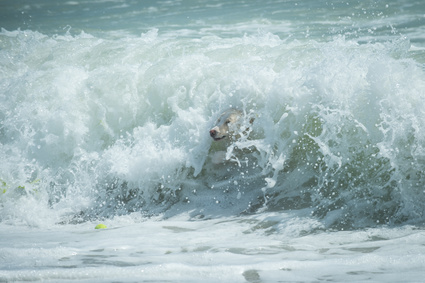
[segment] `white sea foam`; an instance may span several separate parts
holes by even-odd
[[[46,23],[58,10],[47,2],[21,7],[27,20],[20,30],[3,11],[13,13],[16,2],[1,11],[0,55],[0,238],[5,239],[0,247],[0,280],[116,280],[127,281],[149,280],[212,281],[250,282],[273,281],[368,280],[382,281],[409,271],[409,280],[421,280],[423,263],[421,242],[425,195],[424,161],[425,94],[423,40],[419,2],[381,4],[365,2],[340,6],[319,1],[267,1],[246,6],[236,1],[189,4],[178,1],[157,3],[153,5],[91,1],[92,5],[73,1],[66,4],[69,17],[55,18],[56,27]],[[207,133],[221,112],[231,107],[239,108],[244,114],[240,134],[235,141],[214,142]],[[99,231],[92,228],[102,220],[110,228]],[[99,7],[109,12],[97,13]]]
[[[200,278],[208,282],[255,282],[259,280],[269,282],[282,280],[289,281],[345,280],[368,281],[372,278],[377,281],[415,281],[423,275],[424,253],[422,242],[424,232],[413,227],[368,229],[354,232],[310,233],[311,229],[321,229],[321,224],[311,219],[284,214],[266,214],[262,215],[190,222],[179,219],[160,221],[135,222],[136,218],[129,222],[129,216],[106,222],[109,228],[105,230],[94,230],[92,223],[58,227],[53,230],[35,230],[24,227],[8,227],[8,240],[18,244],[0,248],[1,257],[5,259],[0,272],[0,278],[9,281],[32,281],[51,280],[65,282],[94,280],[98,282],[108,282],[116,280],[127,282],[144,280],[198,282]]]
[[[229,192],[235,189],[246,194],[246,200],[235,206],[229,199],[235,213],[248,209],[263,194],[272,209],[285,209],[285,201],[295,208],[312,207],[313,212],[323,216],[333,210],[345,209],[347,225],[355,225],[358,207],[375,204],[377,213],[362,217],[359,221],[397,222],[406,217],[423,214],[420,203],[424,200],[422,190],[423,136],[420,131],[424,125],[423,105],[423,71],[415,61],[405,56],[409,46],[407,38],[399,38],[393,42],[362,45],[339,36],[330,42],[288,42],[268,33],[236,38],[172,39],[161,37],[156,29],[137,38],[121,40],[107,40],[85,35],[48,37],[33,31],[3,32],[3,40],[16,47],[3,52],[3,73],[8,74],[3,83],[2,130],[4,201],[17,201],[7,196],[23,186],[30,196],[50,200],[42,205],[57,206],[73,213],[102,208],[101,215],[114,215],[116,211],[150,210],[149,203],[155,206],[160,202],[167,208],[183,199],[197,199],[192,190],[206,191],[213,186]],[[231,144],[212,143],[207,132],[219,113],[229,107],[237,107],[255,118],[250,134]],[[215,165],[210,158],[224,148],[226,164]]]

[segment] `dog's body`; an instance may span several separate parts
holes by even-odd
[[[230,137],[238,130],[241,119],[243,113],[237,109],[231,108],[222,113],[218,119],[214,127],[209,131],[210,135],[215,141],[219,141]]]

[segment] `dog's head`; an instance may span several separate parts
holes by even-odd
[[[222,140],[232,135],[238,128],[239,123],[242,115],[242,112],[236,109],[229,109],[221,114],[217,121],[215,125],[209,132],[211,137],[216,141]]]

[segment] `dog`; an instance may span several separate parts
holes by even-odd
[[[215,124],[209,131],[211,138],[215,141],[219,141],[226,140],[232,143],[238,141],[242,142],[247,140],[252,130],[250,126],[254,123],[253,110],[248,114],[239,110],[234,108],[230,108],[222,113],[217,120]],[[236,147],[234,145],[230,145],[225,152],[221,150],[213,152],[211,159],[213,164],[220,164],[229,159],[231,154]],[[221,145],[227,146],[230,144],[225,143]],[[237,158],[233,161],[239,162]]]
[[[238,129],[240,125],[241,120],[243,113],[237,109],[232,108],[223,112],[219,117],[216,123],[213,128],[209,131],[211,138],[215,141],[220,141],[233,136],[233,135]]]

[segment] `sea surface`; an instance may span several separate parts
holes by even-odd
[[[0,282],[398,282],[423,282],[425,274],[425,3],[421,0],[296,0],[198,0],[149,1],[123,0],[1,0],[0,8]],[[209,137],[209,130],[223,111],[235,107],[244,113],[237,134],[233,139],[216,142]],[[99,224],[107,225],[105,229],[94,229]]]

